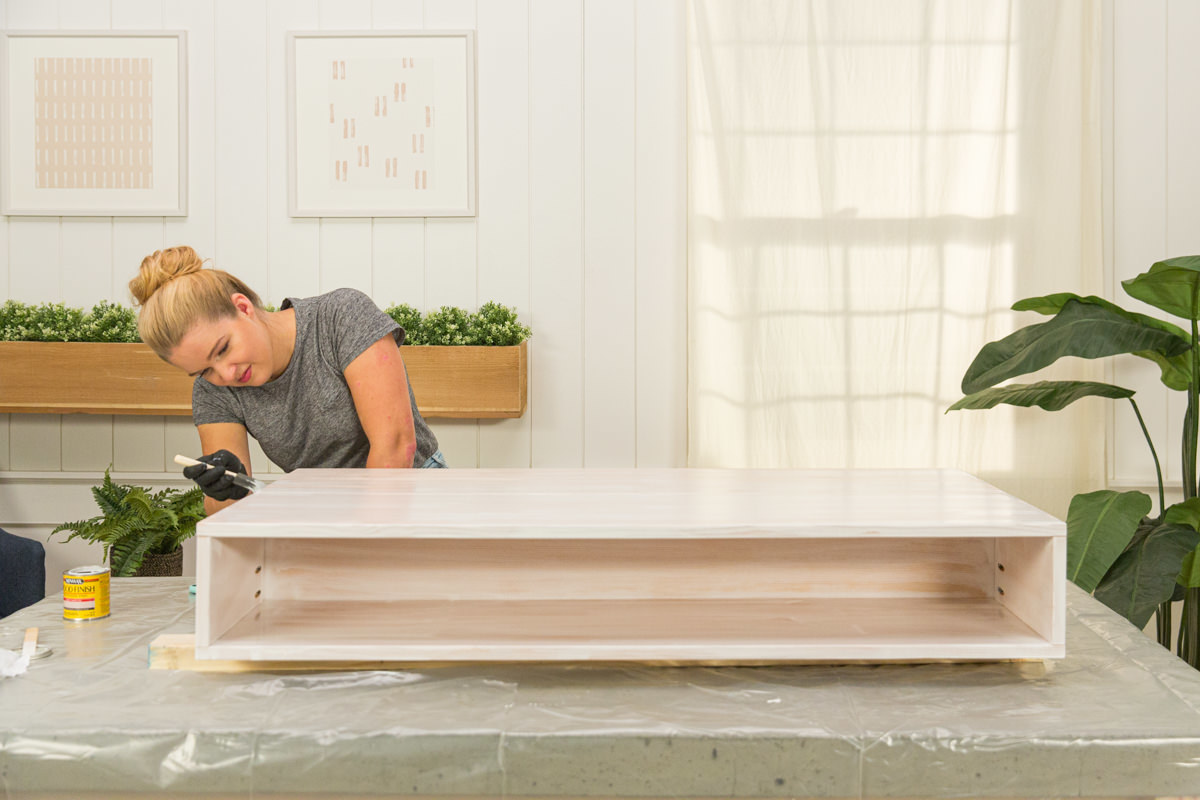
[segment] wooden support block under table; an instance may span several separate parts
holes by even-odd
[[[496,469],[492,470],[300,470],[199,524],[196,659],[263,662],[628,661],[659,663],[763,663],[1061,658],[1065,651],[1065,527],[1062,522],[962,472],[935,470]]]

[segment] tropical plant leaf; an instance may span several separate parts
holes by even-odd
[[[1162,521],[1167,524],[1185,525],[1200,531],[1200,497],[1194,497],[1169,507]],[[1180,573],[1176,580],[1181,587],[1188,588],[1195,588],[1200,587],[1200,559],[1197,559],[1197,551],[1193,551],[1184,558]]]
[[[1200,530],[1200,497],[1194,497],[1168,507],[1162,519],[1163,524],[1184,525]]]
[[[1130,296],[1182,318],[1190,320],[1200,319],[1200,256],[1185,256],[1155,262],[1148,271],[1122,282],[1122,286]]]
[[[1073,293],[1065,292],[1038,297],[1027,298],[1017,302],[1011,307],[1017,311],[1032,311],[1051,316],[1058,313],[1068,300],[1074,299],[1087,304],[1098,305],[1146,325],[1175,335],[1190,346],[1190,334],[1174,324],[1151,316],[1129,311],[1107,300],[1093,295],[1084,297]],[[1153,350],[1133,352],[1133,355],[1154,362],[1160,369],[1160,379],[1167,387],[1177,391],[1186,391],[1191,378],[1191,358],[1188,352],[1169,358]]]
[[[1180,573],[1176,579],[1178,586],[1185,588],[1200,588],[1200,557],[1198,557],[1200,551],[1194,550],[1184,558],[1181,566]]]
[[[962,381],[962,391],[968,395],[990,387],[1010,378],[1039,370],[1067,355],[1091,359],[1119,354],[1154,350],[1168,358],[1176,356],[1188,350],[1191,345],[1173,334],[1128,318],[1103,306],[1085,303],[1073,299],[1067,301],[1057,315],[1049,321],[1028,326],[982,348],[968,369]]]
[[[1119,492],[1110,489],[1073,496],[1069,507],[1067,521],[1067,577],[1086,591],[1093,592],[1134,536],[1140,520],[1151,510],[1152,502],[1149,496],[1139,491]]]
[[[1144,628],[1158,607],[1173,596],[1183,559],[1200,544],[1200,532],[1188,526],[1163,523],[1139,532],[1138,537],[1116,561],[1095,592],[1095,597],[1140,628]]]
[[[1037,406],[1049,411],[1057,411],[1084,397],[1095,396],[1116,399],[1132,398],[1135,391],[1106,383],[1079,381],[1042,381],[1034,384],[1014,384],[986,389],[964,397],[949,407],[947,411],[971,409],[987,409],[1002,404],[1026,407]]]

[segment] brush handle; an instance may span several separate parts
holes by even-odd
[[[233,480],[234,484],[247,489],[253,492],[261,490],[265,484],[244,474],[235,472],[185,456],[181,454],[176,454],[173,460],[179,465],[186,466],[204,465],[208,468],[213,469],[220,469],[224,472],[233,476]]]

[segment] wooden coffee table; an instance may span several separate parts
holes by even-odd
[[[1064,656],[1066,528],[1061,521],[965,473],[946,470],[456,469],[448,470],[299,470],[199,524],[196,658],[262,661],[625,661],[679,663],[749,663],[1043,659]]]

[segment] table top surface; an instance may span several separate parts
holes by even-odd
[[[199,536],[257,537],[556,538],[742,538],[854,536],[867,537],[1066,536],[1063,522],[967,473],[951,470],[619,469],[463,469],[457,470],[297,470],[198,525]]]
[[[471,664],[304,674],[214,674],[147,670],[147,645],[160,634],[194,631],[194,602],[188,595],[189,578],[114,580],[111,618],[84,624],[61,621],[61,598],[53,597],[0,621],[0,647],[19,648],[26,626],[38,626],[52,653],[21,676],[0,680],[0,783],[7,794],[84,791],[153,792],[156,797],[212,792],[228,796],[331,794],[502,796],[948,797],[1175,796],[1200,794],[1200,675],[1074,586],[1068,589],[1067,658],[1048,662],[957,664],[737,667]]]

